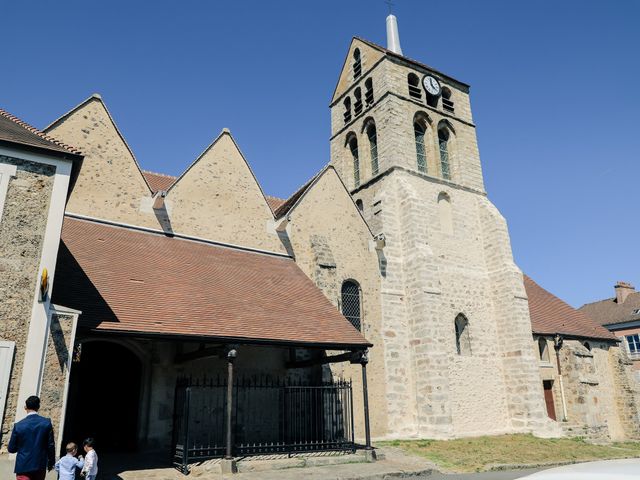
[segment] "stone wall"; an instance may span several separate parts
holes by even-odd
[[[74,316],[65,314],[52,314],[43,373],[43,378],[40,395],[42,407],[40,413],[45,416],[51,418],[57,440],[61,428],[60,421],[63,413],[65,390],[69,372],[69,362],[73,352],[74,340],[73,336]]]
[[[368,371],[369,381],[369,395],[372,436],[384,437],[389,429],[387,414],[388,403],[386,385],[388,373],[385,367],[386,343],[382,333],[380,302],[380,275],[379,258],[372,244],[373,238],[352,199],[333,169],[329,167],[316,181],[300,200],[298,205],[289,213],[290,221],[287,227],[287,235],[297,264],[316,284],[336,307],[340,309],[341,285],[346,280],[354,280],[360,285],[362,309],[361,313],[362,333],[375,346],[370,350]],[[363,438],[363,420],[361,370],[361,365],[351,365],[347,362],[331,365],[332,375],[353,380],[354,404],[356,415],[356,433]],[[339,352],[327,352],[331,355]]]
[[[15,417],[15,412],[20,406],[16,405],[32,309],[45,230],[48,216],[49,204],[54,181],[55,167],[10,157],[0,156],[0,162],[17,166],[16,178],[10,180],[2,219],[0,221],[0,291],[0,339],[15,342],[15,355],[2,426],[0,449],[5,450]]]
[[[81,150],[85,157],[80,173],[67,205],[67,212],[181,234],[195,236],[215,241],[284,253],[285,249],[272,229],[273,216],[264,196],[250,168],[228,132],[223,132],[187,170],[169,190],[163,207],[154,211],[152,194],[132,153],[100,98],[93,96],[47,129],[48,133]]]
[[[562,391],[557,366],[556,356],[552,337],[545,337],[550,357],[550,362],[539,361],[541,379],[554,381],[552,389],[557,420],[565,433],[574,436],[582,436],[596,441],[609,440],[619,441],[639,437],[638,411],[639,390],[630,362],[619,345],[609,342],[589,340],[565,339],[559,353],[567,417],[563,419]],[[539,359],[537,338],[533,343],[534,356]]]

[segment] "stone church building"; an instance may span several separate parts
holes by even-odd
[[[568,395],[560,386],[562,371],[541,371],[540,338],[592,339],[602,367],[590,375],[612,390],[571,417],[573,427],[591,424],[596,437],[623,438],[638,436],[637,387],[625,380],[627,364],[616,339],[605,331],[563,330],[567,312],[554,303],[531,303],[531,294],[513,257],[506,223],[485,191],[467,84],[401,54],[394,16],[388,17],[389,48],[355,37],[350,44],[331,102],[331,162],[287,200],[266,196],[232,135],[226,128],[178,178],[142,170],[99,94],[86,99],[41,132],[6,114],[0,116],[0,295],[2,325],[3,397],[2,447],[27,395],[40,392],[62,440],[93,434],[112,449],[174,449],[179,462],[186,462],[185,449],[200,458],[262,451],[268,443],[303,451],[318,445],[332,450],[373,438],[441,438],[523,432],[555,437],[567,431],[557,413]],[[221,432],[233,431],[234,440],[186,431],[194,418]],[[91,390],[102,415],[87,424],[82,395]],[[533,308],[552,323],[549,331],[532,331]],[[293,417],[306,426],[304,435],[287,423]],[[586,357],[566,356],[569,365]]]

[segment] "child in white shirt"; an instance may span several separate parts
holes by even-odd
[[[98,472],[98,457],[96,452],[94,449],[94,443],[95,443],[93,438],[87,438],[83,443],[83,448],[86,453],[84,460],[84,467],[82,468],[81,475],[87,480],[95,480]]]

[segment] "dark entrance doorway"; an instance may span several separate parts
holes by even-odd
[[[543,382],[545,403],[546,403],[546,407],[549,418],[556,420],[555,406],[554,402],[553,393],[553,380],[544,380]]]
[[[99,450],[107,452],[120,452],[133,451],[137,448],[138,416],[140,402],[142,365],[137,356],[124,346],[112,342],[92,341],[82,344],[80,361],[72,366],[70,378],[68,403],[63,444],[71,440],[81,444],[84,438],[94,437]]]

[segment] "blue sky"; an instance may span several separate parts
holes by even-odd
[[[6,2],[3,8],[3,41],[1,47],[0,106],[41,128],[95,92],[100,92],[143,168],[177,175],[226,127],[230,128],[267,194],[286,197],[328,161],[330,128],[328,104],[351,37],[355,34],[384,45],[387,5],[381,0],[271,1],[91,2],[71,0],[63,2]],[[515,258],[521,268],[546,288],[575,306],[613,294],[613,283],[619,279],[640,284],[638,197],[640,137],[640,53],[640,1],[461,0],[454,2],[394,0],[404,53],[472,85],[472,102],[487,190],[509,223]]]

